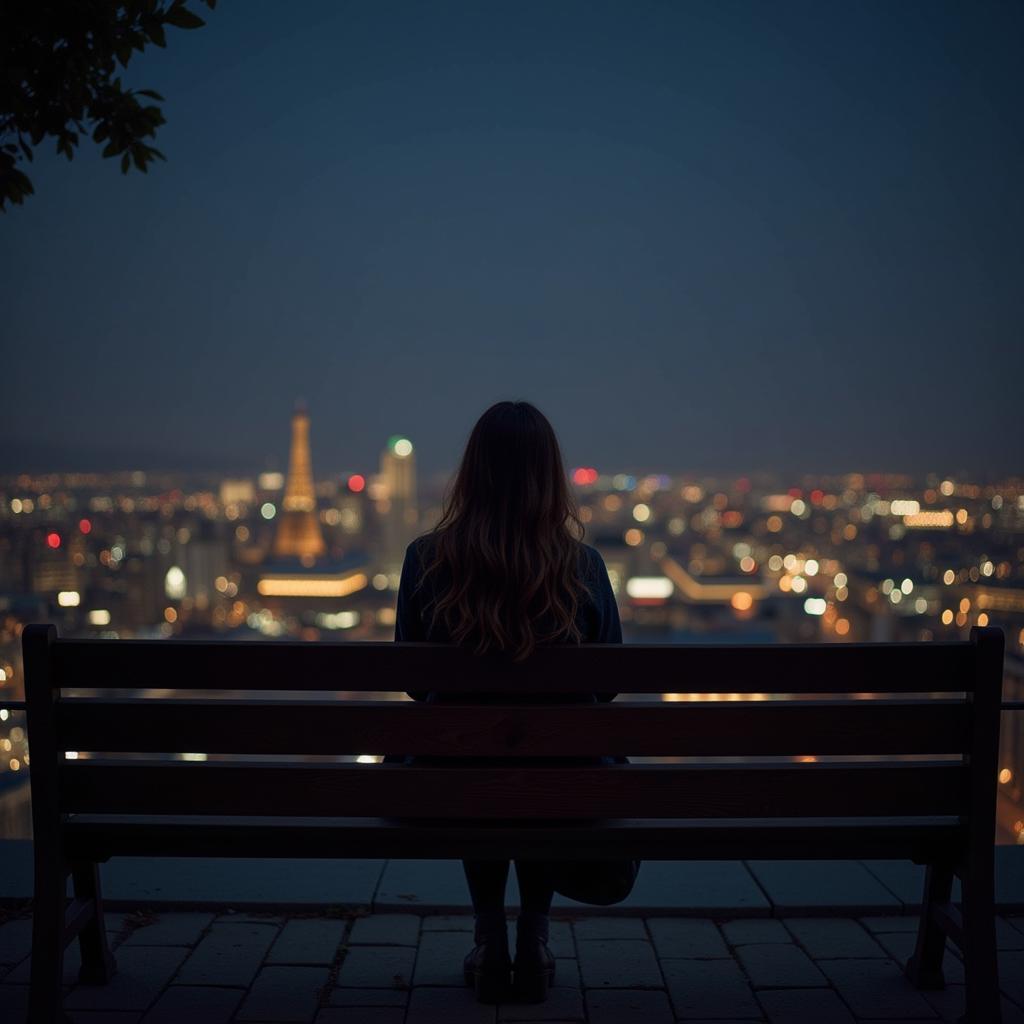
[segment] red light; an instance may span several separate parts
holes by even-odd
[[[53,549],[59,548],[61,541],[59,534],[55,532],[48,533],[46,538],[48,546]]]
[[[351,491],[355,493],[361,492],[365,489],[366,483],[365,478],[359,474],[352,474],[348,480],[348,486]]]
[[[824,492],[818,488],[812,491],[810,496],[812,504],[816,505],[820,505],[824,498]]]
[[[802,497],[802,490],[799,488],[793,487],[788,490],[788,495],[793,498],[798,498]]]
[[[585,485],[592,484],[597,481],[598,476],[597,469],[585,467],[576,468],[572,473],[572,481],[578,485]]]
[[[88,519],[82,518],[78,524],[81,534],[89,534],[92,529],[92,524]]]

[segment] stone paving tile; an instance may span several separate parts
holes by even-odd
[[[469,988],[422,987],[413,990],[406,1019],[406,1024],[484,1024],[496,1024],[497,1007],[478,1003]]]
[[[350,1009],[343,1009],[331,1008],[321,1010],[315,1018],[314,1024],[404,1024],[406,1013],[404,1006],[402,1008],[382,1007],[364,1007],[355,1012]]]
[[[347,927],[347,921],[328,918],[294,919],[286,923],[271,948],[265,962],[269,964],[316,965],[332,963]]]
[[[143,1019],[141,1014],[136,1012],[96,1011],[78,1011],[67,1014],[70,1024],[137,1024]]]
[[[795,945],[785,945],[777,943],[743,945],[737,948],[737,956],[755,988],[791,988],[827,986],[827,981],[811,959]]]
[[[176,980],[179,984],[248,987],[277,935],[277,926],[260,923],[222,923],[217,921],[213,925],[188,958]]]
[[[829,908],[848,907],[855,910],[868,910],[872,913],[899,912],[903,907],[903,903],[858,861],[757,861],[746,861],[747,866],[768,895],[778,915],[794,916],[811,908]]]
[[[692,1017],[725,1018],[761,1018],[761,1010],[745,977],[734,960],[667,959],[660,962],[668,987],[668,993],[677,1016],[687,1019]]]
[[[1008,919],[997,917],[995,921],[996,926],[997,948],[1001,950],[1024,950],[1024,920],[1018,919],[1016,927]]]
[[[724,958],[730,955],[720,932],[712,920],[696,918],[647,918],[647,925],[659,958]]]
[[[779,989],[759,991],[758,998],[771,1024],[855,1024],[854,1018],[833,990],[825,989]]]
[[[463,984],[463,963],[465,956],[472,947],[472,942],[465,934],[457,932],[432,932],[423,934],[419,946],[413,978],[413,986],[450,986]]]
[[[568,922],[560,921],[551,921],[548,945],[551,952],[557,958],[575,958],[576,952],[572,927]]]
[[[153,923],[144,925],[129,932],[123,943],[127,947],[141,945],[191,946],[196,944],[205,928],[213,922],[213,913],[162,913]]]
[[[913,987],[896,964],[890,960],[862,959],[824,960],[817,964],[833,984],[844,1001],[858,1018],[877,1018],[888,1017],[909,1019],[934,1016],[932,1009],[917,990]]]
[[[808,918],[786,918],[784,924],[813,958],[833,958],[886,957],[885,952],[866,930],[852,919]]]
[[[408,1001],[410,990],[397,988],[385,989],[363,988],[335,988],[330,994],[328,1002],[330,1006],[359,1007],[385,1006],[390,1007],[405,1007]]]
[[[867,916],[859,918],[860,922],[870,931],[875,933],[896,932],[917,932],[920,919],[916,916],[890,915],[892,916]]]
[[[916,935],[909,933],[882,933],[876,936],[877,941],[901,967],[905,967],[909,957],[913,954],[916,944]],[[960,984],[964,982],[964,972],[963,963],[952,952],[952,943],[947,942],[945,954],[943,958],[943,971],[946,982]]]
[[[584,988],[664,988],[664,983],[653,949],[649,943],[635,940],[579,940],[577,944],[579,960]]]
[[[578,961],[574,958],[556,958],[555,974],[553,987],[570,987],[579,989],[582,985]]]
[[[779,920],[767,919],[741,919],[725,922],[721,927],[726,940],[731,946],[737,946],[753,943],[792,943],[792,937]]]
[[[28,997],[29,991],[27,985],[0,984],[0,1005],[11,1021],[16,1021],[20,1024],[26,1019],[28,1010]]]
[[[1018,1004],[1024,1007],[1024,952],[1007,951],[998,953],[998,965],[1000,985],[1000,990]]]
[[[410,947],[386,946],[378,947],[362,946],[349,949],[342,960],[337,979],[338,986],[377,989],[391,988],[408,989],[411,985],[417,949]]]
[[[675,1016],[666,994],[662,991],[622,990],[605,991],[599,990],[590,990],[586,993],[587,1017],[588,1024],[621,1024],[642,1021],[646,1024],[674,1024]]]
[[[146,1010],[174,975],[190,950],[183,947],[138,947],[121,949],[117,957],[118,971],[106,985],[76,987],[65,997],[64,1004],[67,1009]]]
[[[80,944],[75,940],[65,948],[62,977],[65,985],[74,985],[78,983],[79,973],[81,964],[80,951]],[[22,960],[6,977],[5,981],[11,983],[21,983],[28,984],[30,980],[31,957]]]
[[[348,941],[349,945],[416,945],[420,935],[421,919],[418,915],[404,914],[375,914],[355,920]],[[425,928],[428,918],[423,920]],[[470,918],[470,930],[472,930],[472,922]]]
[[[244,995],[244,990],[209,986],[186,986],[172,985],[164,991],[160,998],[144,1017],[142,1024],[229,1024]]]
[[[247,924],[261,924],[279,927],[287,920],[284,916],[270,913],[265,913],[257,911],[251,912],[228,910],[216,917],[216,923]]]
[[[958,1021],[965,1009],[965,990],[963,985],[948,985],[944,990],[932,991],[920,991],[923,998],[944,1021]]]
[[[473,932],[474,922],[472,915],[463,914],[451,915],[427,915],[422,918],[422,930],[427,931],[456,931]]]
[[[653,909],[670,909],[684,907],[703,916],[731,916],[736,915],[769,916],[771,905],[745,865],[739,861],[702,861],[670,862],[648,861],[641,866],[634,889],[630,895],[617,909],[629,913],[644,914]],[[553,906],[579,908],[579,904],[556,895]]]
[[[389,860],[381,875],[373,901],[373,910],[403,912],[420,905],[446,911],[468,911],[470,902],[464,871],[461,863],[456,861],[410,860]]]
[[[260,971],[241,1008],[236,1015],[237,1021],[302,1022],[312,1021],[318,1007],[321,990],[328,982],[328,968],[324,966],[266,966]]]
[[[576,938],[582,940],[621,939],[634,939],[647,940],[647,935],[643,919],[632,917],[587,917],[576,921],[573,926]]]
[[[549,1021],[567,1022],[572,1021],[581,1022],[585,1020],[582,994],[578,987],[551,987],[545,1002],[538,1004],[521,1004],[509,1003],[498,1006],[498,1022],[526,1021],[532,1022]]]
[[[31,948],[32,925],[31,918],[20,918],[9,921],[0,926],[0,964],[13,964],[17,963],[29,955]]]

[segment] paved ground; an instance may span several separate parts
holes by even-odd
[[[553,921],[552,948],[558,958],[556,985],[545,1005],[481,1007],[461,984],[461,959],[471,944],[471,917],[401,913],[331,916],[180,912],[108,914],[119,970],[108,986],[76,986],[77,949],[69,951],[64,1006],[74,1024],[227,1024],[233,1022],[314,1022],[318,1024],[498,1024],[517,1021],[582,1022],[605,1024],[768,1021],[772,1024],[877,1024],[913,1020],[955,1020],[962,1010],[962,964],[948,953],[946,991],[920,994],[903,978],[900,968],[912,948],[916,920],[911,916],[739,918],[592,916]],[[0,926],[0,1020],[24,1021],[31,919],[10,915]],[[1024,916],[998,919],[1005,1024],[1024,1024]]]

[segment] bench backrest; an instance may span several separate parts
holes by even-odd
[[[974,629],[969,642],[941,643],[741,646],[598,646],[544,648],[520,666],[476,657],[458,648],[427,644],[61,640],[52,626],[26,626],[24,642],[33,799],[65,813],[176,815],[393,816],[407,818],[714,818],[937,816],[993,820],[1003,640],[999,629]],[[754,763],[693,762],[620,766],[476,764],[471,770],[447,765],[389,765],[309,761],[308,755],[385,754],[519,759],[605,755],[772,758]],[[453,704],[296,697],[296,691],[411,691],[473,694],[622,694],[614,704]],[[630,701],[629,694],[795,694],[797,699]],[[286,700],[181,696],[181,691],[288,691]],[[253,754],[255,761],[153,760],[140,754]],[[117,691],[179,690],[173,697],[130,697]],[[136,756],[65,759],[64,751]],[[97,697],[68,696],[74,688],[113,692]]]

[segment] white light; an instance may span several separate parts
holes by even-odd
[[[402,438],[395,442],[393,449],[395,455],[400,458],[404,458],[411,454],[413,450],[412,444],[408,439]]]
[[[637,599],[666,599],[672,594],[674,587],[672,581],[666,577],[633,577],[627,580],[626,589],[628,596]]]
[[[643,503],[638,503],[633,509],[633,518],[638,522],[646,522],[650,519],[651,513],[649,506]]]
[[[91,610],[88,614],[88,621],[91,625],[100,626],[110,625],[111,619],[111,615],[109,611],[104,609]]]
[[[793,592],[799,594],[805,592],[808,586],[807,581],[801,576],[796,576],[792,579],[791,588]]]
[[[0,721],[4,721],[8,720],[9,716],[9,712],[6,708],[4,709],[0,709]]]
[[[77,607],[80,603],[80,594],[76,591],[60,591],[57,596],[58,605],[62,607]]]
[[[775,554],[770,557],[768,561],[768,566],[771,571],[779,572],[783,567],[783,560],[779,555]]]
[[[917,515],[920,511],[920,503],[916,500],[893,500],[890,505],[890,513],[895,516]]]
[[[276,508],[274,504],[270,502],[265,502],[261,507],[260,512],[262,517],[266,520],[272,520],[276,514]]]
[[[180,758],[184,761],[197,762],[205,762],[207,759],[207,754],[199,752],[191,752],[189,753],[182,753]]]
[[[80,754],[76,751],[65,751],[64,753],[65,759],[70,760],[77,760]]]
[[[816,597],[805,599],[804,605],[804,609],[807,614],[817,616],[823,615],[827,607],[827,603],[824,598]]]
[[[167,597],[172,600],[179,600],[185,597],[186,591],[186,578],[185,574],[181,568],[177,566],[173,566],[167,570],[165,577],[165,592]]]
[[[258,482],[260,489],[265,490],[279,490],[283,488],[285,482],[283,474],[279,472],[266,472],[259,475]]]
[[[846,574],[841,571],[834,576],[834,585],[838,588],[846,587],[848,583],[848,578]]]
[[[914,585],[912,580],[908,578],[905,578],[900,585],[900,589],[904,595],[909,595],[913,591]]]
[[[357,763],[366,764],[374,764],[378,763],[378,756],[365,754],[361,755],[358,755],[356,759]]]
[[[805,502],[801,499],[794,499],[790,507],[792,514],[798,517],[802,516],[805,512],[807,507]]]
[[[820,567],[818,561],[814,559],[809,559],[805,562],[804,569],[805,575],[812,577],[818,574]]]
[[[923,597],[918,597],[915,601],[915,611],[919,614],[924,614],[928,608],[928,601]]]
[[[386,574],[382,573],[378,573],[373,576],[372,582],[373,588],[380,591],[386,590],[388,586],[388,578]]]

